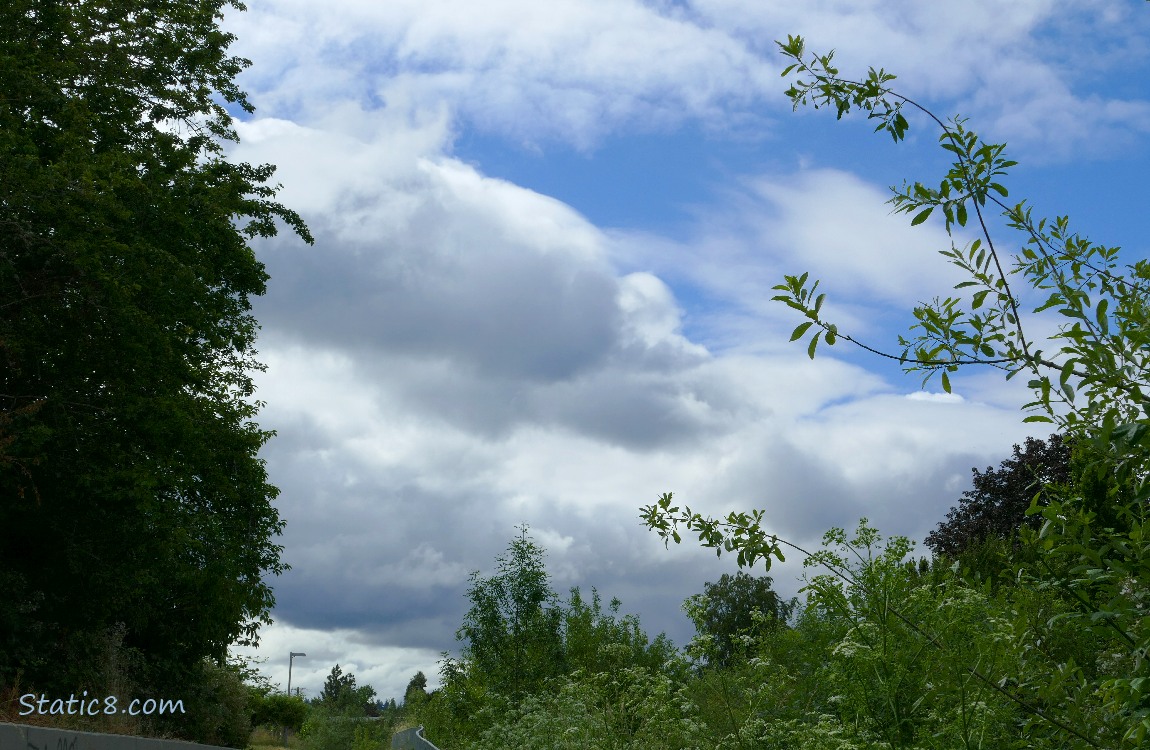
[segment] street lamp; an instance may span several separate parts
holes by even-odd
[[[287,694],[290,698],[291,692],[291,678],[293,662],[295,657],[306,657],[306,653],[300,652],[289,652],[289,675],[287,689]],[[286,747],[287,741],[287,727],[285,726],[283,730],[283,743]]]
[[[290,697],[291,691],[291,681],[292,665],[295,657],[306,657],[306,653],[300,652],[289,652],[289,677],[287,687],[287,693]]]

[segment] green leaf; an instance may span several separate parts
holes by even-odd
[[[813,321],[808,321],[797,326],[794,330],[790,338],[792,342],[798,339],[813,325]]]
[[[1065,389],[1070,378],[1073,374],[1074,368],[1077,360],[1073,358],[1066,360],[1061,369],[1060,376],[1060,384]]]
[[[911,226],[916,226],[925,222],[932,212],[934,207],[930,206],[923,210],[912,219]]]
[[[1035,314],[1055,306],[1065,304],[1065,299],[1060,293],[1052,293],[1044,304],[1034,310]]]
[[[943,371],[941,374],[941,384],[943,389],[945,393],[950,394],[951,392],[951,384],[947,372]]]
[[[817,333],[812,339],[809,344],[808,349],[808,356],[813,360],[815,356],[815,351],[821,334]]]

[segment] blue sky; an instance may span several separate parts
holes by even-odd
[[[594,587],[682,645],[692,634],[680,603],[736,565],[689,544],[668,550],[638,521],[638,509],[668,490],[702,512],[765,507],[772,531],[806,547],[831,526],[852,526],[865,515],[884,532],[922,539],[970,485],[970,468],[995,465],[1035,429],[1021,423],[1026,391],[991,372],[964,372],[947,398],[890,365],[844,345],[824,350],[814,362],[786,339],[798,321],[769,291],[788,272],[822,277],[829,317],[867,342],[891,349],[917,301],[945,294],[957,279],[935,252],[949,243],[935,221],[915,228],[889,212],[887,187],[907,179],[935,183],[948,165],[933,129],[916,117],[908,141],[897,146],[858,119],[837,122],[830,112],[790,111],[774,40],[801,33],[812,51],[835,49],[844,75],[880,66],[898,75],[898,90],[946,116],[958,114],[1021,162],[1007,183],[1013,198],[1028,198],[1042,215],[1067,214],[1087,237],[1124,248],[1129,262],[1147,256],[1144,177],[1150,166],[1150,10],[1143,1],[976,0],[958,5],[878,0],[638,2],[631,0],[391,0],[254,0],[224,21],[253,66],[240,78],[258,112],[240,123],[233,159],[278,164],[283,200],[305,216],[318,242],[310,249],[288,235],[255,246],[272,279],[253,309],[262,324],[261,424],[278,432],[264,453],[286,525],[284,558],[294,569],[274,582],[278,604],[258,652],[271,679],[285,684],[288,651],[302,651],[292,682],[314,696],[336,662],[386,697],[397,696],[416,669],[434,679],[440,652],[455,649],[470,571],[487,571],[523,522],[546,550],[555,589]],[[770,571],[784,596],[799,590],[800,560]]]

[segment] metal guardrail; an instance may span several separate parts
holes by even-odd
[[[0,750],[227,750],[219,747],[181,741],[122,735],[94,733],[47,727],[0,722]]]
[[[419,727],[406,730],[393,735],[391,746],[392,750],[440,750],[422,735],[424,727],[421,724]],[[1,746],[0,750],[4,750]]]
[[[439,750],[437,747],[423,736],[423,727],[422,725],[418,728],[417,735],[418,738],[425,746],[424,750]]]

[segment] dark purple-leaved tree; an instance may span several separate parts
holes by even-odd
[[[1003,461],[997,469],[989,467],[982,472],[973,467],[973,488],[963,493],[958,505],[948,512],[946,518],[926,538],[926,545],[938,556],[956,557],[973,546],[992,538],[1011,539],[1020,527],[1027,524],[1036,527],[1042,519],[1040,515],[1025,516],[1035,497],[1050,491],[1051,487],[1064,485],[1070,480],[1071,446],[1060,434],[1053,434],[1045,441],[1027,437],[1024,446],[1014,445],[1012,457]]]

